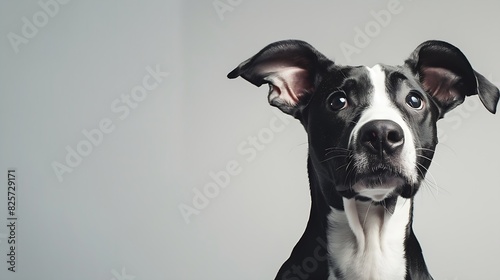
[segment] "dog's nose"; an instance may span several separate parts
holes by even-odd
[[[362,126],[359,132],[359,140],[361,145],[366,148],[372,153],[382,156],[385,154],[392,155],[398,152],[402,149],[404,142],[404,133],[400,125],[393,121],[389,120],[375,120],[367,123]]]

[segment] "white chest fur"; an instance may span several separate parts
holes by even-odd
[[[393,214],[389,213],[383,206],[344,198],[344,212],[333,208],[328,216],[329,225],[327,234],[328,242],[328,251],[331,263],[329,280],[337,280],[335,272],[340,273],[343,280],[403,280],[406,272],[406,261],[404,255],[404,243],[406,228],[410,218],[411,200],[399,197]]]

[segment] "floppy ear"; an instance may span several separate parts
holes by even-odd
[[[478,95],[482,103],[491,113],[495,113],[500,94],[498,88],[483,76],[474,70],[465,56],[459,49],[448,43],[441,41],[432,40],[421,43],[404,63],[418,76],[423,87],[432,97],[438,105],[440,112],[440,119],[447,112],[464,102],[465,96]]]
[[[326,70],[327,66],[333,63],[306,42],[295,40],[277,41],[267,46],[251,58],[243,62],[226,76],[231,79],[240,76],[256,86],[260,86],[265,83],[269,84],[268,100],[271,105],[277,107],[286,113],[294,116],[298,118],[302,109],[306,106],[312,95],[319,81],[319,76],[322,71]]]

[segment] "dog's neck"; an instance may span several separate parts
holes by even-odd
[[[310,157],[308,167],[312,199],[312,207],[310,221],[318,221],[309,225],[306,231],[325,234],[329,280],[348,280],[352,279],[363,280],[383,279],[388,280],[395,279],[400,280],[405,279],[408,270],[414,271],[415,259],[421,258],[420,247],[414,236],[411,228],[412,222],[413,200],[400,197],[393,197],[377,203],[370,200],[364,200],[353,198],[349,199],[341,197],[337,192],[326,194],[318,190],[334,189],[329,180],[319,174],[320,168],[314,167],[314,161]],[[407,254],[408,246],[413,248],[415,255],[410,256]],[[329,197],[329,201],[325,201],[325,195]],[[316,214],[322,218],[312,217]]]
[[[343,198],[344,211],[332,207],[327,217],[328,226],[326,230],[327,232],[330,280],[343,279],[404,279],[406,273],[405,240],[407,233],[407,227],[410,222],[412,203],[409,199],[397,198],[393,201],[395,205],[376,204],[370,201],[363,201]]]

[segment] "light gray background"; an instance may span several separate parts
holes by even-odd
[[[304,39],[340,64],[400,64],[419,43],[429,39],[444,39],[461,48],[476,69],[499,85],[500,40],[498,36],[498,3],[494,1],[418,1],[400,0],[401,11],[371,37],[368,45],[349,58],[341,52],[341,42],[353,45],[357,28],[363,29],[375,21],[372,13],[387,9],[387,1],[267,1],[231,0],[211,1],[74,1],[59,5],[59,11],[15,52],[8,38],[10,32],[22,35],[23,17],[31,21],[34,14],[43,10],[37,1],[2,1],[0,5],[0,134],[0,279],[137,279],[272,279],[300,236],[307,221],[310,202],[306,172],[307,139],[303,128],[292,117],[252,159],[237,149],[250,138],[266,132],[278,111],[267,104],[265,88],[256,88],[242,80],[229,80],[224,76],[237,65],[273,41],[290,38]],[[422,246],[427,264],[435,279],[498,279],[500,222],[498,218],[500,116],[488,114],[475,96],[439,123],[441,139],[426,185],[416,196],[414,228]],[[109,118],[115,127],[71,173],[65,173],[60,183],[51,165],[54,161],[64,163],[68,145],[74,148],[84,137],[81,131],[96,129],[104,118]],[[179,204],[192,205],[193,193],[213,181],[209,173],[224,170],[231,161],[237,162],[241,170],[219,194],[187,224],[180,213]],[[6,261],[7,247],[6,170],[13,167],[18,171],[17,273],[8,273]],[[169,73],[123,121],[111,108],[112,103],[143,82],[148,66]],[[220,15],[213,4],[227,4],[228,10]]]

